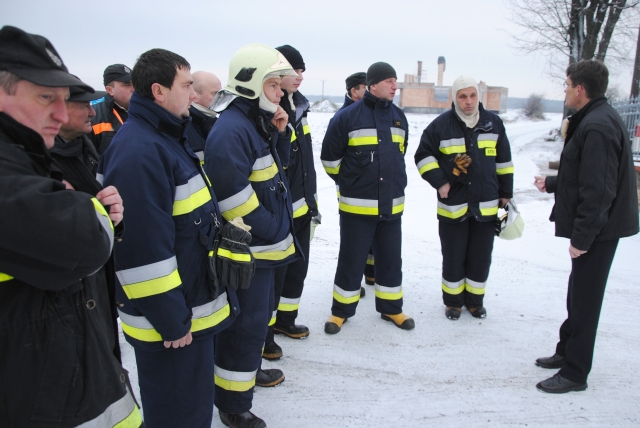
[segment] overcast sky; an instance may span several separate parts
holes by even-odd
[[[133,0],[125,1],[31,0],[11,1],[3,0],[0,25],[12,25],[49,38],[71,72],[98,89],[102,89],[102,72],[108,64],[123,63],[132,67],[140,53],[152,48],[165,48],[183,56],[191,63],[192,71],[205,70],[217,74],[225,85],[228,77],[228,63],[234,52],[247,43],[262,43],[274,46],[289,44],[301,51],[307,69],[301,92],[310,95],[321,94],[324,85],[324,95],[343,95],[345,77],[357,71],[365,71],[373,62],[386,61],[396,69],[399,81],[404,81],[404,73],[417,73],[417,61],[422,60],[428,83],[437,81],[437,58],[444,55],[446,62],[444,85],[450,85],[460,74],[468,74],[491,85],[508,87],[511,97],[528,97],[533,91],[551,99],[563,99],[562,81],[548,77],[545,71],[545,59],[531,55],[525,57],[515,49],[508,33],[518,32],[519,28],[511,22],[503,0],[393,0],[389,1],[371,0],[278,1],[250,0],[201,1]],[[612,78],[612,84],[621,88],[625,94],[629,91],[632,69],[631,64]]]

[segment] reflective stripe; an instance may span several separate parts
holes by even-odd
[[[477,138],[477,146],[479,149],[490,148],[494,148],[496,147],[499,136],[498,134],[494,134],[490,133],[492,134],[479,134]]]
[[[227,293],[225,292],[213,301],[200,306],[192,308],[192,321],[191,332],[197,332],[215,326],[225,319],[230,315],[230,306],[228,302]],[[143,316],[134,316],[118,310],[123,332],[135,339],[146,342],[156,342],[164,340],[160,334],[156,331],[151,323]]]
[[[121,398],[106,408],[104,412],[95,418],[76,427],[80,428],[137,428],[141,426],[142,420],[139,410],[135,403],[132,396],[127,388],[126,394]]]
[[[377,129],[363,129],[350,132],[349,131],[348,138],[349,136],[348,144],[349,146],[372,145],[378,145]]]
[[[489,216],[496,215],[498,212],[498,199],[484,202],[480,202],[479,205],[480,212],[482,216]]]
[[[447,281],[442,277],[442,290],[448,294],[457,295],[462,293],[465,287],[465,283],[464,279],[457,281],[453,282]]]
[[[466,203],[458,205],[453,206],[449,206],[439,201],[438,202],[438,206],[437,211],[438,215],[449,218],[454,219],[462,217],[467,212],[468,208],[468,204]]]
[[[125,270],[117,271],[116,274],[124,291],[129,299],[141,298],[159,294],[168,291],[181,285],[181,280],[177,268],[177,258],[174,256],[166,260],[138,267]]]
[[[304,135],[308,135],[310,132],[310,128],[306,117],[304,117],[301,119],[301,123],[303,126],[303,131]]]
[[[368,254],[367,260],[366,264],[369,265],[374,265],[374,258],[373,254]]]
[[[292,204],[293,210],[293,218],[297,218],[304,215],[305,214],[309,211],[309,208],[304,197]]]
[[[291,140],[289,141],[292,143],[296,141],[297,140],[297,136],[295,130],[292,128]]]
[[[250,184],[239,192],[232,196],[219,202],[220,209],[224,218],[229,221],[237,217],[243,217],[250,213],[259,206],[259,202],[255,193]]]
[[[362,199],[352,198],[340,196],[339,201],[339,209],[342,211],[356,214],[369,215],[378,215],[378,201],[376,200]]]
[[[496,163],[496,171],[497,175],[513,174],[514,172],[514,166],[512,161],[501,163]]]
[[[340,159],[336,161],[331,161],[321,160],[323,166],[325,170],[328,174],[338,174],[340,169],[341,161],[342,163],[343,158]]]
[[[278,168],[271,154],[263,157],[256,160],[252,167],[253,173],[249,176],[249,180],[253,182],[258,182],[267,181],[274,177],[278,172]]]
[[[468,278],[466,278],[465,287],[466,291],[476,295],[484,295],[485,293],[486,282],[478,282],[471,280]]]
[[[211,194],[200,173],[190,179],[183,185],[176,186],[175,191],[175,200],[173,206],[173,216],[177,216],[187,214],[193,211],[211,200]]]
[[[106,211],[105,207],[95,198],[90,198],[96,211],[96,215],[101,225],[106,232],[109,238],[110,244],[110,253],[113,248],[114,240],[114,231],[113,224]]]
[[[448,140],[440,141],[439,149],[442,153],[447,154],[466,153],[466,147],[464,138],[459,138],[453,139]]]
[[[247,263],[251,262],[251,255],[246,253],[234,253],[229,250],[224,248],[218,247],[217,254],[220,257],[226,258],[234,261],[241,262],[247,262]],[[212,250],[209,254],[211,257]]]
[[[403,296],[402,290],[402,286],[392,287],[388,287],[382,286],[375,282],[375,293],[376,297],[385,300],[400,300]]]
[[[281,297],[280,300],[278,307],[278,311],[288,311],[286,312],[294,311],[298,310],[300,301],[302,299],[298,298],[287,298]]]
[[[7,274],[0,272],[0,282],[5,282],[13,279],[13,277]]]
[[[358,302],[360,298],[360,293],[361,293],[360,289],[353,291],[347,291],[339,287],[338,285],[334,284],[333,294],[333,298],[337,301],[344,304],[352,304]]]
[[[204,152],[202,151],[197,151],[193,153],[199,158],[200,164],[201,166],[204,165]],[[210,181],[208,179],[207,177],[207,181]],[[211,185],[210,182],[209,183],[209,185]]]
[[[403,195],[402,197],[393,199],[392,202],[392,214],[396,214],[404,211],[404,204],[405,198]]]
[[[94,134],[97,135],[102,133],[103,132],[114,131],[114,129],[111,123],[99,123],[92,126]]]
[[[289,233],[285,239],[278,243],[272,245],[249,247],[256,260],[283,260],[296,252],[292,235]]]
[[[274,325],[276,321],[277,314],[277,310],[275,310],[272,312],[272,316],[270,320],[269,321],[268,326],[270,327]]]
[[[234,372],[223,369],[216,365],[214,367],[214,376],[215,384],[221,388],[230,391],[242,392],[250,390],[255,384],[255,379],[257,370],[250,372]]]
[[[431,156],[428,157],[420,161],[417,165],[420,175],[421,175],[433,169],[439,168],[439,166],[438,162],[435,157]]]
[[[99,173],[97,173],[96,176],[96,180],[102,185],[103,185],[104,179],[104,175]]]
[[[340,189],[338,184],[335,185],[336,191],[336,196],[339,201],[340,195]]]
[[[399,149],[401,153],[404,153],[405,147],[404,145],[405,141],[406,131],[400,128],[392,127],[391,128],[391,132],[392,142],[394,143],[398,143],[399,145]]]

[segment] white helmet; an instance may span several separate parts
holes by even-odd
[[[524,228],[524,221],[514,201],[510,199],[505,208],[506,212],[498,220],[499,226],[497,231],[500,238],[507,240],[511,240],[519,238],[522,236]]]

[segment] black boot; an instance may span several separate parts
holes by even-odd
[[[445,315],[448,319],[453,320],[457,320],[460,318],[461,314],[461,308],[449,307],[447,306],[445,310]]]
[[[272,361],[280,359],[283,355],[282,349],[276,342],[271,342],[264,345],[262,356],[262,358]]]
[[[468,308],[472,316],[476,318],[485,318],[487,314],[487,313],[486,309],[482,306],[474,308]]]
[[[567,379],[563,377],[558,373],[552,377],[542,381],[537,384],[536,386],[538,390],[549,393],[554,393],[558,394],[573,391],[584,391],[587,387],[587,383],[577,383]]]
[[[230,414],[220,411],[219,412],[220,419],[224,425],[233,428],[267,428],[265,421],[255,415],[249,411],[239,414]]]
[[[536,359],[536,365],[540,367],[546,368],[553,369],[561,368],[565,361],[565,357],[560,355],[559,356],[557,353],[550,357],[544,357]]]
[[[300,339],[305,338],[310,334],[308,327],[301,325],[293,325],[287,326],[276,324],[273,325],[273,330],[275,334],[282,334],[287,336],[291,338]]]
[[[281,383],[286,379],[282,371],[278,369],[259,369],[257,373],[255,382],[256,386],[265,387],[272,387],[277,385]]]

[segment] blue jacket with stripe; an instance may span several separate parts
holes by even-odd
[[[163,341],[172,341],[182,338],[191,330],[195,339],[213,334],[229,324],[238,307],[234,291],[222,289],[213,297],[208,284],[208,252],[212,247],[216,224],[221,218],[216,201],[197,157],[189,146],[186,138],[190,119],[179,119],[154,102],[134,93],[131,100],[128,120],[117,133],[99,165],[98,178],[102,178],[105,186],[114,185],[119,191],[126,207],[127,231],[126,238],[115,246],[116,275],[119,285],[116,289],[122,328],[128,342],[143,349],[163,349]]]
[[[418,148],[415,154],[415,162],[422,177],[436,190],[448,182],[451,187],[447,198],[442,198],[437,193],[438,201],[437,218],[446,222],[458,222],[472,216],[479,221],[490,221],[496,218],[499,198],[513,198],[513,166],[509,143],[502,120],[496,114],[486,111],[480,102],[479,107],[479,121],[473,129],[469,129],[456,113],[454,108],[438,116],[424,131]],[[472,158],[467,174],[462,173],[457,177],[453,172],[455,155],[465,153]]]
[[[274,267],[292,262],[297,258],[296,252],[297,244],[293,233],[292,204],[291,197],[287,187],[287,180],[278,155],[277,143],[290,145],[290,134],[285,138],[278,138],[278,131],[270,122],[273,116],[260,109],[257,100],[249,100],[239,96],[222,112],[208,136],[205,147],[205,169],[212,182],[213,189],[218,197],[223,219],[229,221],[236,217],[243,218],[244,223],[251,226],[252,239],[250,249],[255,258],[257,267]]]
[[[321,160],[326,172],[339,185],[339,208],[341,214],[376,217],[383,221],[401,216],[404,209],[404,190],[407,184],[405,157],[408,138],[408,123],[403,112],[390,101],[379,99],[367,91],[362,102],[357,102],[342,110],[332,118],[322,144]]]

